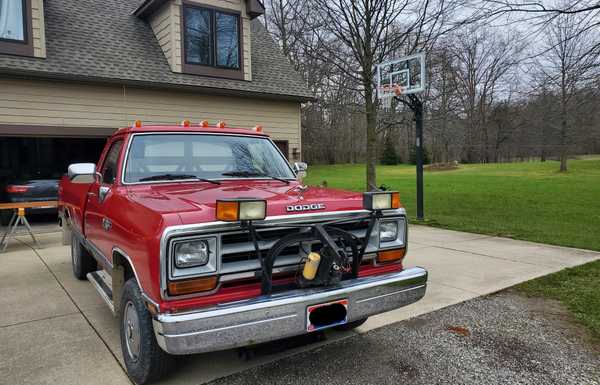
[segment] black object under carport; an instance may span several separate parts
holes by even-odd
[[[13,196],[8,194],[6,190],[8,185],[14,185],[21,186],[30,184],[35,180],[59,180],[66,171],[69,164],[80,162],[96,162],[107,140],[103,137],[92,137],[80,138],[62,137],[0,136],[0,202],[14,201]],[[50,187],[49,188],[32,189],[26,200],[35,201],[37,197],[41,200],[57,200],[56,191],[52,192]],[[5,222],[10,218],[1,218]],[[36,197],[38,191],[40,195]]]

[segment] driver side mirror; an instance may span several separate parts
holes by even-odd
[[[293,165],[293,169],[297,176],[300,181],[305,178],[307,174],[307,170],[308,166],[307,163],[303,162],[295,162]]]
[[[68,177],[72,183],[79,184],[88,184],[92,183],[96,180],[98,173],[96,173],[96,167],[94,163],[75,163],[68,166]]]

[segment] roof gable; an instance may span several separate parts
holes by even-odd
[[[133,13],[137,16],[141,18],[145,18],[151,15],[163,5],[168,2],[173,0],[145,0],[137,7]],[[247,9],[248,16],[253,19],[265,13],[265,9],[263,3],[259,0],[245,0]]]
[[[47,59],[41,59],[4,55],[0,55],[0,73],[88,81],[96,81],[157,87],[182,88],[214,93],[283,98],[303,101],[313,98],[300,75],[296,72],[288,59],[283,57],[278,47],[268,34],[259,20],[251,21],[252,41],[252,81],[224,79],[177,73],[173,73],[148,23],[133,14],[140,2],[131,0],[46,0],[45,8]]]

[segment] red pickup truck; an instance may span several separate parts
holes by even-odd
[[[330,328],[349,329],[359,326],[370,316],[410,304],[425,296],[427,273],[423,268],[403,268],[402,262],[407,249],[407,220],[397,192],[357,193],[302,185],[307,164],[297,162],[292,166],[260,127],[245,129],[185,123],[180,126],[144,126],[137,122],[134,126],[120,129],[109,139],[97,164],[72,164],[59,184],[59,208],[65,239],[70,242],[74,276],[91,282],[119,320],[122,351],[128,374],[135,383],[142,384],[156,380],[168,371],[175,356],[241,347]]]

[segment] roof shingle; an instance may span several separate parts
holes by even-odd
[[[41,77],[130,84],[144,86],[175,88],[189,88],[204,92],[225,93],[290,99],[304,101],[314,98],[301,77],[268,34],[259,20],[251,21],[252,41],[252,81],[225,79],[187,74],[173,73],[149,25],[132,14],[141,0],[44,0],[47,59],[0,55],[0,73],[30,75]]]

